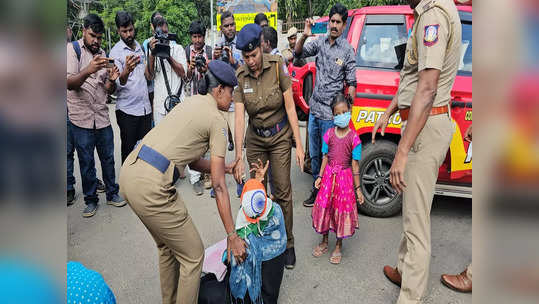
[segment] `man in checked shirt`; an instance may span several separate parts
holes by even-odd
[[[335,95],[343,92],[345,83],[349,86],[348,95],[354,100],[356,89],[356,79],[355,75],[356,67],[355,57],[353,48],[342,34],[345,28],[348,15],[347,7],[337,2],[331,9],[329,15],[329,33],[309,43],[304,46],[306,39],[312,35],[311,28],[313,22],[310,18],[305,21],[305,29],[295,48],[295,57],[300,58],[316,56],[316,66],[317,70],[314,91],[309,102],[310,108],[308,125],[309,135],[309,151],[311,159],[312,174],[315,180],[319,174],[321,163],[321,139],[328,129],[333,128],[333,115],[330,105]],[[307,207],[313,207],[318,190],[314,186],[310,196],[303,204]]]

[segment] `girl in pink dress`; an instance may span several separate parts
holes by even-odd
[[[315,186],[319,191],[312,211],[313,227],[315,231],[323,235],[322,241],[313,251],[313,256],[319,257],[328,251],[328,234],[330,230],[336,234],[337,240],[336,246],[329,260],[334,264],[339,264],[341,260],[342,240],[353,235],[355,230],[359,228],[356,200],[361,204],[365,201],[360,189],[359,168],[359,162],[361,155],[361,142],[358,136],[349,126],[351,116],[350,105],[342,94],[338,94],[333,101],[332,106],[335,127],[328,130],[323,138],[322,148],[323,158],[319,177],[315,180]]]

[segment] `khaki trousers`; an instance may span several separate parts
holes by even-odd
[[[246,156],[250,167],[252,163],[258,162],[259,158],[264,164],[269,159],[272,181],[272,193],[275,198],[275,202],[280,205],[283,212],[285,222],[287,237],[287,248],[294,247],[293,224],[293,215],[292,192],[290,175],[291,161],[291,136],[292,132],[288,124],[282,130],[273,136],[268,138],[261,137],[255,134],[253,129],[250,125],[247,130],[246,139]],[[267,188],[267,174],[263,184]],[[251,171],[251,178],[254,178],[255,173]]]
[[[454,126],[448,114],[442,114],[429,117],[424,127],[418,136],[409,153],[404,175],[404,179],[407,186],[403,193],[403,208],[402,212],[403,222],[403,231],[398,254],[398,269],[402,276],[401,290],[397,302],[398,304],[419,303],[426,290],[427,286],[431,253],[431,237],[430,214],[439,168],[444,160],[454,131]],[[404,123],[402,131],[405,132],[406,123]]]
[[[173,171],[172,163],[164,174],[145,162],[139,159],[133,162],[133,152],[122,167],[120,174],[120,187],[122,194],[155,240],[158,251],[162,300],[162,304],[196,304],[198,300],[198,295],[204,252],[203,244],[182,199],[177,193],[172,181]]]

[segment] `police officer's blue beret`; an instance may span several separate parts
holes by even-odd
[[[236,47],[242,51],[249,52],[253,50],[260,45],[260,38],[262,30],[260,26],[256,24],[252,23],[253,24],[248,24],[243,27],[237,36]]]
[[[210,71],[219,81],[227,86],[235,87],[237,84],[237,80],[234,69],[227,63],[223,61],[219,60],[211,60],[208,65]]]

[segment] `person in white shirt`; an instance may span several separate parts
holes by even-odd
[[[186,75],[187,65],[185,51],[183,47],[173,41],[170,42],[170,57],[166,58],[160,58],[151,53],[155,50],[157,40],[152,37],[149,43],[150,52],[148,63],[146,67],[150,76],[154,81],[154,98],[153,102],[154,124],[157,125],[167,113],[165,106],[165,102],[169,94],[167,90],[163,73],[165,72],[168,80],[171,94],[177,95],[182,101],[185,97],[183,88]],[[160,29],[164,34],[168,34],[168,25],[166,19],[162,17],[155,17],[153,21],[153,25],[156,30]],[[165,71],[162,70],[161,60],[164,63]]]

